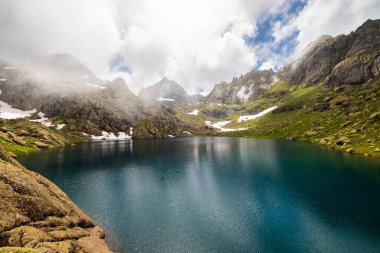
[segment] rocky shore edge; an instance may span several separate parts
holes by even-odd
[[[86,253],[99,252],[103,253],[111,252],[104,239],[105,237],[104,231],[98,226],[81,210],[71,201],[67,195],[54,184],[42,176],[25,168],[19,163],[0,146],[0,252],[39,252],[50,253],[57,252],[64,253],[79,252]]]

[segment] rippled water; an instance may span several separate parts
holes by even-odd
[[[323,149],[312,145],[282,141],[235,138],[196,138],[130,141],[111,141],[83,143],[69,148],[39,152],[20,159],[23,164],[49,178],[65,191],[79,206],[107,231],[107,239],[116,251],[143,252],[380,252],[380,161],[360,158]]]

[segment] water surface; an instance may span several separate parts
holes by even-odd
[[[380,161],[356,157],[327,150],[311,145],[293,142],[236,138],[195,137],[180,139],[88,142],[64,149],[43,151],[21,158],[21,162],[29,168],[49,178],[68,194],[74,202],[107,231],[108,240],[118,252],[217,252],[380,252]]]

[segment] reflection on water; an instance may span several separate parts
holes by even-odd
[[[378,252],[380,247],[380,162],[375,160],[364,159],[329,151],[310,145],[283,141],[230,138],[194,138],[159,140],[89,142],[65,149],[44,151],[19,159],[22,163],[49,178],[59,186],[87,213],[98,223],[106,229],[110,240],[117,251],[142,252]]]

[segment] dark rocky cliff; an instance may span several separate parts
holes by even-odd
[[[287,79],[289,83],[299,85],[306,87],[325,81],[325,83],[335,86],[339,86],[345,84],[355,84],[362,83],[379,74],[380,38],[380,20],[368,20],[353,32],[347,35],[340,35],[336,37],[326,36],[321,37],[310,46],[306,52],[297,62],[285,67],[285,69],[291,69]]]

